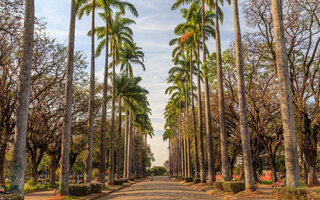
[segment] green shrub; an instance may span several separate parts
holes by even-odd
[[[223,182],[221,181],[217,181],[215,182],[216,188],[217,188],[221,190],[223,190]]]
[[[264,185],[272,185],[273,183],[273,181],[261,181],[261,184]]]
[[[100,193],[102,189],[103,185],[104,184],[98,183],[91,183],[90,185],[91,189],[91,193]]]
[[[237,193],[241,191],[244,191],[245,189],[245,183],[243,182],[233,182],[229,181],[231,182],[223,182],[223,190],[229,192]]]
[[[85,196],[90,194],[91,192],[91,190],[90,185],[86,184],[71,184],[73,185],[69,185],[69,194],[73,196]]]
[[[307,191],[306,188],[293,188],[279,187],[275,189],[274,194],[275,195],[274,198],[281,200],[303,200],[308,199]]]
[[[114,179],[113,185],[123,185],[124,181],[120,179]]]
[[[186,177],[184,178],[185,182],[193,182],[193,177]]]
[[[200,178],[195,178],[194,177],[193,182],[196,184],[200,183]]]
[[[60,186],[57,184],[51,184],[49,183],[47,187],[50,188],[58,188]]]
[[[0,194],[0,199],[3,200],[22,200],[24,199],[17,194]]]
[[[305,182],[301,180],[300,183],[300,187],[306,187],[305,183],[303,183]]]
[[[245,184],[244,182],[236,181],[238,182],[233,181],[227,182],[220,181],[216,181],[215,184],[216,188],[220,189],[221,190],[225,190],[223,191],[237,193],[241,191],[244,191],[245,189]]]
[[[134,181],[134,178],[129,178],[129,181]]]
[[[48,187],[48,185],[38,182],[39,183],[35,183],[32,181],[28,181],[24,186],[24,191],[28,193],[29,192],[39,191],[43,191],[47,189]]]
[[[128,183],[129,180],[125,178],[120,179],[123,180],[124,183]]]

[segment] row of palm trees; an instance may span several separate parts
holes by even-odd
[[[125,125],[124,171],[123,176],[126,178],[132,178],[133,135],[140,135],[144,137],[148,134],[152,134],[153,130],[149,116],[151,112],[147,98],[148,91],[140,86],[141,78],[133,76],[133,67],[140,64],[145,71],[144,60],[144,55],[140,47],[136,46],[133,40],[133,32],[130,26],[136,22],[124,16],[128,9],[137,18],[138,13],[135,7],[130,3],[119,0],[71,0],[71,4],[66,77],[63,128],[60,167],[60,180],[59,191],[61,195],[68,195],[70,142],[71,138],[71,121],[74,55],[75,25],[77,15],[80,20],[85,15],[91,14],[91,29],[88,33],[91,38],[91,59],[90,82],[90,96],[88,114],[88,125],[85,172],[85,182],[90,183],[92,179],[93,141],[94,127],[95,99],[95,58],[100,55],[105,48],[105,65],[103,89],[102,118],[100,137],[101,137],[99,163],[99,182],[105,183],[106,159],[107,111],[109,68],[112,68],[111,81],[111,93],[112,97],[111,104],[110,148],[109,153],[109,178],[110,184],[113,184],[114,176],[115,172],[120,179],[121,151],[120,145],[117,145],[117,141],[121,140],[121,131],[123,124],[122,119],[123,107],[125,114]],[[17,122],[15,136],[13,161],[12,192],[24,195],[24,191],[25,153],[29,100],[30,88],[30,80],[34,27],[34,0],[25,0],[25,13],[23,45],[23,61],[21,66],[18,95]],[[95,22],[96,9],[103,11],[97,14],[105,22],[105,26],[96,27]],[[115,135],[116,131],[116,108],[118,108],[118,136]],[[120,66],[121,74],[116,75],[116,66]],[[95,34],[100,41],[95,49]],[[109,57],[112,56],[112,61],[109,65]],[[114,9],[119,10],[114,13]],[[114,156],[116,151],[116,160]],[[142,155],[140,159],[142,163]]]
[[[189,7],[180,10],[185,22],[177,25],[174,32],[178,36],[168,44],[176,45],[172,54],[174,67],[169,70],[169,77],[166,81],[173,86],[168,87],[166,93],[171,95],[165,110],[166,121],[164,139],[169,139],[170,153],[170,171],[182,176],[191,176],[200,177],[201,183],[206,181],[203,133],[202,110],[203,106],[201,88],[201,81],[204,85],[204,115],[207,137],[208,183],[215,182],[213,143],[210,110],[210,102],[208,76],[208,64],[207,60],[208,50],[205,42],[211,37],[215,37],[216,43],[216,68],[219,105],[219,119],[221,154],[221,169],[223,181],[231,181],[230,173],[227,138],[225,124],[224,92],[221,47],[219,23],[223,22],[223,13],[220,6],[224,4],[224,0],[177,0],[172,6],[173,11],[182,5],[191,3]],[[284,129],[284,139],[287,183],[287,187],[299,187],[300,183],[295,129],[290,85],[289,80],[288,67],[285,47],[282,14],[282,0],[271,0],[273,17],[277,63],[278,78],[280,86],[279,91],[281,99],[281,108],[282,122]],[[241,140],[242,144],[246,190],[255,190],[254,181],[246,102],[244,74],[243,69],[244,62],[243,58],[238,4],[237,0],[232,0],[233,11],[237,75],[238,92]],[[191,168],[190,137],[193,137],[194,151],[194,175]],[[189,116],[188,112],[191,106],[192,127],[185,126]],[[197,95],[197,113],[196,119],[194,99]],[[197,87],[193,82],[193,74],[197,74]],[[200,50],[202,50],[202,70],[200,70]],[[230,4],[231,0],[225,1]]]

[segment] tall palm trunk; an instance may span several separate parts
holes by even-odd
[[[110,184],[113,184],[114,176],[114,140],[115,122],[115,82],[115,46],[113,43],[112,46],[113,61],[112,68],[112,102],[111,121],[110,140],[110,153],[109,174],[109,178]]]
[[[122,110],[121,108],[122,104],[122,100],[123,99],[119,98],[119,106],[118,111],[119,109],[118,117],[119,115],[118,121],[119,119],[118,124],[118,139],[117,141],[118,145],[117,154],[116,152],[117,158],[117,164],[116,162],[117,169],[116,167],[117,175],[117,179],[121,178],[120,177],[121,161],[121,130],[122,120],[121,116]]]
[[[195,173],[194,175],[197,179],[199,176],[199,168],[198,151],[198,146],[197,142],[198,142],[196,131],[196,122],[195,115],[194,102],[193,87],[193,83],[192,60],[192,53],[190,53],[190,86],[191,92],[190,90],[191,98],[191,102],[192,118],[193,128],[192,132],[194,137],[194,159]]]
[[[132,161],[132,165],[131,163],[133,174],[133,178],[136,178],[137,177],[136,170],[136,162],[137,158],[136,160],[135,147],[135,141],[134,143],[136,134],[136,130],[134,127],[133,131],[132,142],[131,140],[132,144],[131,143],[132,147],[131,155]]]
[[[201,89],[200,70],[200,51],[199,40],[198,38],[197,45],[197,80],[198,92],[198,96],[197,101],[198,99],[198,122],[199,140],[199,146],[200,164],[200,181],[201,183],[205,183],[206,181],[205,171],[204,154],[203,138],[202,127],[202,110],[201,93]]]
[[[128,127],[129,129],[128,124],[128,111],[126,107],[125,112],[125,138],[124,143],[125,141],[124,148],[124,173],[123,177],[126,178],[128,178],[127,170],[127,166],[128,152],[128,131],[129,133]]]
[[[188,163],[187,161],[188,168],[187,173],[188,171],[188,177],[192,177],[192,172],[191,159],[190,144],[190,139],[188,135],[187,137],[187,155]]]
[[[31,73],[32,63],[33,49],[34,27],[34,0],[25,0],[25,12],[24,25],[23,38],[22,61],[20,71],[18,91],[17,110],[17,115],[16,113],[17,121],[15,131],[13,156],[12,169],[12,182],[11,189],[13,193],[18,193],[23,199],[24,193],[24,183],[25,161],[26,144],[27,128],[28,115],[30,92]]]
[[[180,136],[178,135],[176,147],[176,160],[175,164],[177,169],[176,168],[177,174],[177,176],[180,177],[182,176],[181,165],[181,156],[180,141]]]
[[[65,87],[64,118],[63,125],[62,144],[61,151],[60,170],[60,174],[59,191],[60,195],[68,195],[69,193],[68,182],[69,184],[69,154],[70,150],[71,130],[71,123],[72,101],[73,74],[74,52],[75,28],[75,19],[76,15],[75,6],[75,0],[71,0],[71,11],[69,31],[68,51],[67,58],[67,64],[66,83]]]
[[[247,190],[255,190],[253,173],[252,158],[250,142],[250,137],[248,123],[247,111],[245,91],[244,73],[243,68],[244,62],[242,49],[241,34],[238,9],[238,0],[233,0],[233,14],[234,22],[235,38],[236,60],[237,72],[238,92],[239,106],[240,122],[241,142],[242,140],[243,157],[245,177],[245,184]]]
[[[208,163],[208,175],[209,179],[208,180],[209,184],[210,184],[215,181],[214,163],[213,152],[212,132],[211,124],[210,111],[209,86],[208,84],[207,73],[205,70],[203,74],[204,75],[203,79],[204,79],[205,102],[205,109],[206,113],[205,117],[206,121],[207,143]],[[201,7],[202,13],[202,29],[203,49],[203,64],[206,60],[205,39],[205,21],[204,17],[205,11],[204,4],[204,0],[202,0],[202,9]]]
[[[188,177],[188,162],[187,147],[187,136],[184,136],[183,139],[184,155],[184,171],[185,177]]]
[[[282,5],[282,0],[271,0],[272,12],[274,28],[275,42],[276,60],[279,83],[280,97],[281,115],[284,134],[285,159],[286,171],[287,187],[299,187],[300,185],[299,165],[298,160],[297,146],[296,137],[294,115],[292,99],[292,95],[289,77],[287,56],[285,42],[283,22]]]
[[[106,122],[107,112],[107,100],[108,80],[108,37],[109,33],[110,32],[106,31],[106,41],[105,48],[106,52],[105,57],[105,68],[104,77],[103,94],[102,113],[101,132],[101,137],[100,135],[101,140],[100,147],[100,151],[99,170],[99,176],[98,178],[100,183],[104,183],[105,181],[106,161],[106,126],[107,120]],[[109,24],[109,17],[107,17],[106,20],[106,30],[108,30]]]
[[[85,177],[85,181],[86,183],[90,183],[92,178],[92,166],[93,146],[93,136],[94,114],[95,98],[94,100],[95,90],[95,51],[94,42],[95,14],[95,0],[91,0],[92,7],[92,11],[91,36],[91,62],[90,83],[90,89],[89,112],[88,128],[87,139],[87,152],[86,156]]]
[[[184,140],[182,135],[181,134],[180,132],[180,145],[181,153],[180,151],[181,156],[180,154],[181,160],[181,176],[183,177],[187,176],[185,174],[185,164],[184,149]]]
[[[132,157],[131,155],[132,147],[131,143],[132,145],[132,116],[130,112],[129,117],[129,131],[128,144],[128,148],[127,152],[128,150],[127,159],[127,177],[130,178],[131,178],[131,161]]]
[[[225,126],[225,115],[224,96],[223,75],[222,67],[221,48],[220,36],[219,25],[218,4],[218,0],[215,0],[215,23],[216,43],[217,65],[218,87],[219,109],[220,132],[221,146],[222,176],[224,181],[231,181],[230,174],[229,160],[228,153],[228,147],[226,131]]]
[[[191,177],[191,164],[190,143],[189,134],[187,130],[186,131],[185,141],[186,149],[186,172],[188,177]],[[187,123],[188,121],[188,116],[189,118],[188,109],[188,103],[189,105],[188,98],[188,77],[187,75],[186,86],[186,100],[185,115],[185,119]]]

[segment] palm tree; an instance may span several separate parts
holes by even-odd
[[[112,62],[112,111],[111,115],[110,144],[111,142],[110,149],[110,156],[109,175],[109,179],[111,184],[113,184],[114,174],[114,141],[115,119],[115,102],[116,98],[115,93],[115,72],[116,60],[119,56],[119,50],[123,42],[131,44],[133,40],[132,37],[133,32],[129,26],[130,25],[136,22],[128,18],[123,18],[121,13],[117,12],[112,20],[110,20],[109,33],[110,44],[110,48],[112,52],[113,61]],[[97,33],[99,39],[104,38],[106,35],[107,30],[103,27],[97,27],[95,30]],[[102,45],[98,45],[97,51],[101,51]],[[98,47],[101,46],[101,48]]]
[[[118,76],[116,76],[116,80],[115,84],[116,88],[116,95],[119,99],[119,101],[123,100],[123,105],[130,113],[130,117],[132,121],[132,115],[134,116],[134,120],[137,112],[143,108],[147,107],[148,105],[146,98],[148,91],[141,87],[139,84],[142,79],[139,77],[128,77],[126,73],[122,73]],[[126,178],[130,178],[130,163],[127,161],[131,158],[130,156],[132,149],[129,144],[131,143],[130,137],[126,136],[127,143],[127,147],[125,152],[127,160],[124,160],[124,170],[127,172],[124,172]],[[128,119],[125,120],[128,121]]]
[[[120,71],[124,71],[128,77],[133,77],[133,68],[132,64],[140,65],[144,72],[146,69],[144,63],[144,54],[141,47],[137,47],[135,43],[132,44],[132,47],[131,45],[127,43],[123,43],[121,48],[120,49],[118,62],[120,63]]]
[[[209,88],[206,69],[203,72],[204,89],[205,99],[205,116],[206,122],[207,142],[208,164],[208,177],[209,177],[208,181],[210,184],[215,181],[214,163],[213,154],[212,132],[210,113],[210,105]],[[205,32],[206,25],[205,16],[205,3],[207,3],[210,8],[212,0],[201,0],[201,5],[202,23],[202,42],[204,47],[205,47],[205,39],[206,41]],[[177,8],[181,5],[183,4],[192,2],[193,1],[185,0],[177,0],[175,4],[172,6],[172,10]],[[206,48],[204,48],[203,49],[203,64],[205,64],[206,60],[206,56],[207,52]],[[193,4],[197,4],[200,3],[200,0],[195,0]],[[215,12],[215,16],[217,16],[217,12]]]
[[[230,173],[229,161],[228,150],[227,135],[225,127],[225,116],[224,95],[223,77],[222,64],[222,60],[220,35],[219,24],[219,19],[222,23],[223,16],[222,18],[222,12],[218,4],[218,0],[215,0],[214,3],[215,17],[216,45],[217,67],[218,87],[219,109],[219,118],[221,146],[221,152],[222,176],[224,181],[229,181],[231,180]],[[224,0],[219,0],[223,5]]]
[[[275,40],[275,44],[276,60],[279,83],[280,97],[280,102],[282,122],[283,126],[284,138],[285,158],[287,185],[289,187],[300,187],[300,180],[297,147],[295,128],[294,114],[292,100],[292,95],[290,82],[289,77],[287,56],[286,49],[284,33],[283,21],[282,4],[282,0],[272,0],[271,2],[274,30]]]
[[[125,71],[126,76],[132,78],[133,78],[133,69],[132,64],[136,64],[141,65],[144,71],[145,71],[145,66],[143,62],[144,60],[144,54],[139,46],[138,48],[134,42],[132,46],[131,45],[127,43],[123,43],[121,48],[120,49],[118,63],[120,63],[120,69],[121,71]],[[128,140],[129,136],[128,121],[128,116],[129,114],[127,108],[125,108],[125,126],[124,155],[124,177],[129,178],[127,174],[128,170],[127,168],[128,160],[128,144],[129,146]]]
[[[202,126],[202,122],[201,95],[200,72],[200,63],[199,54],[200,48],[201,42],[200,44],[201,26],[202,17],[201,12],[201,8],[199,5],[199,1],[194,1],[190,6],[189,10],[184,9],[180,9],[183,14],[183,17],[187,19],[187,23],[179,25],[183,27],[184,32],[188,32],[182,37],[186,37],[191,31],[193,34],[193,42],[189,43],[194,46],[195,52],[197,62],[198,70],[198,103],[198,111],[199,129],[199,133],[200,163],[200,172],[201,182],[205,182],[204,160],[203,145]],[[215,34],[213,17],[213,13],[208,10],[205,14],[205,38],[213,37]],[[193,119],[194,117],[194,108],[193,97],[191,97],[192,102],[192,107]],[[191,96],[193,96],[193,93],[191,89]],[[190,76],[192,79],[192,71]],[[196,141],[197,139],[195,136],[194,140]],[[195,144],[195,152],[197,148]],[[194,127],[195,125],[195,118],[194,120]],[[187,41],[187,38],[183,39]],[[197,161],[196,155],[195,160]],[[191,40],[191,35],[189,35]],[[206,48],[206,46],[203,47]]]
[[[179,130],[181,150],[182,166],[182,172],[183,176],[191,177],[191,162],[190,151],[190,147],[188,143],[188,131],[183,129],[185,128],[181,125],[184,123],[182,119],[187,120],[187,116],[188,102],[190,102],[190,97],[188,91],[188,86],[187,82],[188,76],[189,58],[184,54],[180,54],[182,58],[176,61],[176,66],[170,69],[169,72],[170,75],[166,83],[173,83],[173,86],[168,87],[165,94],[170,94],[172,95],[171,99],[177,99],[179,100],[174,100],[176,109],[177,111],[176,115],[178,116],[178,122],[181,127]],[[182,114],[184,110],[184,118]]]
[[[234,22],[235,38],[236,60],[237,71],[238,93],[239,104],[240,124],[241,140],[242,144],[244,168],[245,180],[246,190],[255,190],[254,183],[253,171],[252,158],[250,142],[250,137],[248,124],[247,109],[245,91],[244,73],[243,68],[244,62],[242,48],[241,36],[241,32],[239,18],[238,4],[238,0],[233,0],[233,14]]]
[[[69,32],[68,52],[67,57],[67,69],[65,91],[65,99],[64,116],[62,141],[61,156],[60,166],[60,170],[59,195],[69,195],[69,189],[68,185],[69,179],[69,154],[70,150],[71,130],[71,122],[72,100],[73,74],[74,50],[75,31],[76,11],[76,5],[75,0],[71,0],[71,8]]]
[[[19,194],[23,199],[24,197],[25,158],[26,144],[27,128],[28,114],[30,93],[31,71],[32,65],[33,49],[34,27],[34,0],[25,0],[25,8],[24,27],[23,38],[22,61],[20,71],[19,84],[18,89],[17,112],[16,116],[17,120],[16,124],[15,133],[12,168],[12,173],[13,175],[11,179],[12,182],[11,187],[12,192]]]
[[[94,115],[94,111],[95,101],[94,97],[95,87],[95,45],[94,39],[95,17],[95,8],[96,0],[78,0],[79,8],[78,15],[79,19],[81,19],[85,11],[87,15],[91,12],[91,21],[92,19],[91,28],[91,61],[90,82],[90,93],[88,115],[89,117],[88,122],[87,143],[87,147],[85,170],[85,182],[90,183],[92,178],[92,166],[93,144],[93,135]]]
[[[181,81],[177,81],[173,83],[175,84],[166,89],[165,94],[170,94],[171,96],[167,105],[165,109],[166,111],[164,115],[165,115],[166,121],[165,128],[167,132],[171,132],[176,130],[177,132],[178,149],[179,149],[178,154],[178,160],[180,161],[178,166],[179,170],[179,172],[183,177],[187,176],[186,152],[185,148],[184,139],[185,138],[182,131],[183,125],[182,127],[183,122],[182,111],[184,109],[186,100],[186,90],[185,85],[186,84]],[[174,77],[171,73],[168,80],[168,83],[173,82],[174,78]]]
[[[98,45],[96,51],[96,56],[100,55],[103,48],[105,48],[105,65],[104,74],[103,97],[102,112],[101,135],[100,153],[99,166],[99,182],[104,182],[105,178],[105,174],[106,162],[105,164],[106,145],[105,141],[106,135],[106,121],[107,111],[106,107],[107,101],[108,76],[108,65],[109,65],[108,61],[109,51],[108,47],[109,43],[109,31],[105,31],[105,34],[100,34],[98,38],[102,39]],[[98,0],[96,6],[104,11],[98,15],[104,20],[106,24],[105,26],[105,30],[109,30],[109,24],[111,16],[112,10],[111,8],[114,7],[119,8],[122,13],[124,13],[126,8],[130,9],[134,16],[138,16],[137,10],[135,8],[132,4],[118,0]]]

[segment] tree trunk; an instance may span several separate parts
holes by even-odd
[[[51,185],[55,185],[56,181],[56,174],[57,164],[57,160],[55,155],[51,155],[50,158],[50,183]]]
[[[129,129],[128,124],[128,111],[126,107],[125,110],[125,138],[124,143],[125,141],[124,148],[124,173],[123,177],[125,178],[129,178],[127,174],[127,170],[128,150],[128,130],[129,132],[128,127]]]
[[[37,183],[38,181],[38,172],[37,157],[37,151],[36,149],[34,153],[31,153],[31,175],[34,183]]]
[[[225,115],[224,96],[223,75],[222,65],[221,50],[220,34],[219,27],[218,3],[218,2],[219,1],[215,0],[215,23],[216,43],[217,65],[218,88],[219,108],[220,135],[221,143],[221,165],[222,177],[224,181],[229,181],[231,180],[230,175],[229,160],[228,153],[228,149],[227,134],[225,128]]]
[[[308,187],[312,187],[313,186],[318,185],[317,174],[316,168],[314,166],[310,165],[308,171],[308,179],[307,181]]]
[[[112,106],[111,121],[110,140],[110,155],[109,174],[109,180],[111,185],[113,184],[114,176],[114,145],[115,119],[115,102],[116,98],[115,93],[115,55],[115,47],[113,43],[112,48],[113,59],[112,70]]]
[[[238,94],[239,104],[240,126],[240,130],[241,138],[243,153],[243,159],[245,175],[245,180],[246,190],[255,190],[253,173],[252,158],[250,142],[250,137],[248,124],[246,96],[245,95],[245,86],[243,66],[244,64],[242,45],[241,36],[241,32],[239,19],[238,0],[233,0],[233,14],[234,22],[235,38],[236,60],[237,72]]]
[[[101,134],[100,139],[101,137],[100,150],[99,170],[99,175],[98,179],[100,183],[104,183],[105,181],[106,161],[106,127],[107,119],[106,121],[107,113],[107,100],[108,80],[108,42],[108,37],[109,33],[110,32],[106,31],[106,41],[105,48],[106,52],[105,57],[105,66],[103,92],[102,112],[101,130]],[[106,30],[108,30],[109,24],[109,17],[107,17],[106,22]]]
[[[213,152],[212,133],[211,123],[210,112],[210,106],[209,91],[209,87],[207,77],[207,73],[205,70],[203,73],[205,98],[205,110],[206,114],[205,116],[206,122],[207,142],[208,163],[208,175],[209,179],[208,180],[209,184],[212,184],[215,180],[214,163]],[[203,50],[203,64],[206,60],[205,37],[205,22],[204,15],[205,13],[204,0],[202,0],[202,30]]]
[[[95,30],[94,32],[95,24],[95,0],[91,0],[92,8],[92,13],[91,34],[91,62],[90,83],[90,92],[89,109],[88,114],[89,118],[88,123],[87,144],[86,164],[85,171],[85,181],[86,183],[90,183],[92,178],[92,166],[93,146],[93,136],[94,132],[93,128],[94,124],[94,111],[95,101],[94,97],[95,93],[95,53],[94,40],[94,36]]]
[[[181,145],[180,136],[178,132],[177,145],[177,158],[176,162],[177,168],[177,176],[180,177],[182,176],[182,166],[181,151]]]
[[[186,153],[185,151],[186,157],[186,175],[187,177],[191,177],[192,176],[191,173],[192,169],[191,168],[191,164],[190,147],[190,141],[188,132],[186,130],[185,143],[185,147]],[[185,104],[185,121],[188,122],[188,103],[189,105],[188,98],[188,78],[186,81],[186,94],[185,99],[186,97]]]
[[[5,188],[5,183],[4,170],[4,166],[6,151],[7,143],[5,140],[5,142],[1,144],[0,151],[0,184],[2,184]]]
[[[276,183],[278,181],[276,172],[277,172],[275,160],[276,159],[275,156],[269,156],[268,160],[271,170],[271,174],[273,183]]]
[[[122,105],[122,101],[120,97],[119,96],[119,100],[118,111],[119,111],[118,116],[119,116],[118,121],[119,119],[118,124],[118,138],[117,142],[118,144],[117,155],[116,153],[117,157],[117,164],[116,162],[117,169],[116,167],[117,175],[117,179],[121,178],[120,177],[121,161],[121,130],[122,120],[121,115],[122,111],[121,107]]]
[[[197,76],[198,94],[198,122],[199,140],[199,146],[200,164],[200,181],[201,183],[205,183],[206,181],[205,170],[204,151],[203,139],[202,126],[202,108],[201,95],[201,91],[200,66],[200,51],[199,40],[198,38],[197,45]]]
[[[127,153],[128,151],[127,158],[127,177],[130,178],[131,178],[131,158],[132,144],[131,146],[132,140],[132,116],[130,112],[129,117],[129,133],[128,142],[128,146]]]
[[[188,135],[187,137],[187,155],[188,159],[187,157],[188,163],[187,161],[188,167],[188,177],[192,177],[192,170],[191,161],[190,146],[190,140]]]
[[[133,171],[133,178],[136,178],[136,174],[135,171],[136,173],[135,167],[136,169],[136,164],[135,149],[135,131],[136,131],[134,127],[133,129],[133,123],[132,125],[133,130],[132,134],[131,145],[132,149],[130,153],[132,155],[130,155],[132,160],[131,161],[131,174]]]
[[[62,195],[69,195],[69,186],[68,188],[69,180],[69,155],[70,151],[71,129],[71,123],[72,101],[73,74],[74,51],[75,29],[75,20],[76,14],[75,7],[76,9],[75,0],[71,0],[71,14],[70,18],[69,37],[68,46],[67,65],[67,69],[65,91],[64,119],[63,124],[62,145],[61,150],[60,171],[59,194]]]
[[[25,157],[26,147],[27,125],[30,93],[31,71],[32,65],[33,49],[34,27],[34,0],[25,0],[25,10],[24,25],[23,38],[22,61],[20,69],[19,82],[18,88],[16,117],[17,119],[15,130],[14,145],[12,167],[12,178],[11,189],[12,193],[18,193],[23,199],[24,195]]]
[[[185,177],[186,176],[185,171],[185,158],[184,154],[185,156],[184,145],[184,139],[182,135],[181,134],[180,138],[181,158],[181,171],[182,177]]]
[[[184,145],[184,171],[185,177],[188,177],[188,157],[187,142],[187,138],[185,135],[183,139]]]
[[[274,28],[275,42],[276,60],[280,94],[280,101],[282,124],[283,124],[284,138],[285,160],[286,169],[287,187],[299,187],[300,185],[299,165],[298,160],[297,146],[295,129],[294,114],[293,109],[291,87],[289,77],[287,56],[285,42],[283,23],[282,6],[281,0],[271,0],[273,22]]]
[[[196,121],[195,114],[194,103],[193,86],[193,78],[192,59],[192,55],[190,52],[190,83],[191,101],[192,119],[192,131],[194,138],[194,159],[195,173],[194,175],[197,179],[199,176],[199,167],[198,152],[198,148],[196,128]]]

